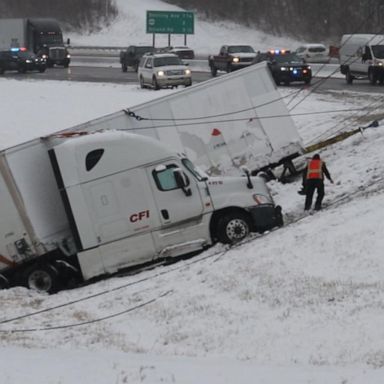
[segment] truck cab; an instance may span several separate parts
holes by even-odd
[[[282,224],[281,209],[275,206],[264,179],[260,177],[208,177],[200,171],[186,158],[173,152],[159,142],[149,138],[123,132],[103,132],[67,141],[51,149],[51,157],[76,246],[78,259],[84,279],[115,272],[122,268],[164,258],[178,256],[206,248],[217,241],[232,243],[242,240],[252,231],[263,231]]]
[[[251,46],[247,45],[223,45],[220,49],[219,54],[215,56],[211,55],[208,59],[209,68],[210,67],[212,76],[215,77],[218,71],[224,71],[228,73],[234,70],[243,68],[253,64],[256,54],[254,50]]]

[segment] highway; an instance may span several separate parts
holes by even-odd
[[[132,70],[124,73],[121,69],[117,55],[91,55],[77,54],[72,56],[71,64],[69,68],[56,67],[47,69],[45,73],[29,72],[25,74],[20,74],[16,72],[7,72],[2,76],[3,78],[52,80],[67,81],[102,82],[109,82],[121,84],[138,84],[137,73]],[[312,64],[312,70],[314,76],[311,87],[315,87],[318,91],[333,90],[341,91],[346,90],[352,90],[358,92],[367,92],[384,93],[384,87],[379,85],[373,86],[369,84],[367,80],[358,81],[354,81],[353,85],[348,85],[345,80],[344,76],[339,73],[338,64]],[[193,82],[198,83],[212,78],[207,63],[209,62],[201,57],[197,60],[192,60],[188,63],[193,73]],[[304,87],[303,83],[292,83],[289,87]],[[226,73],[218,73],[219,77]]]

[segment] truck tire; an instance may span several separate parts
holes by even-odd
[[[139,82],[140,84],[140,88],[142,89],[146,88],[145,87],[143,76],[140,76]]]
[[[122,65],[122,72],[127,72],[127,65],[123,64]]]
[[[155,76],[152,78],[152,83],[153,89],[157,90],[161,89],[160,88],[157,81],[157,80]]]
[[[377,83],[378,77],[377,79],[377,74],[375,72],[373,68],[370,68],[368,72],[368,78],[371,85],[375,85]]]
[[[0,73],[1,75],[4,74],[4,68],[0,67]]]
[[[210,68],[211,69],[211,73],[212,77],[216,77],[217,75],[217,68],[212,65]]]
[[[23,281],[24,285],[28,288],[40,292],[52,293],[56,292],[60,289],[59,278],[59,274],[56,268],[49,264],[35,264],[30,267],[25,271]]]
[[[349,69],[346,72],[345,77],[346,75],[346,80],[347,84],[352,84],[353,82],[353,77]]]
[[[217,226],[217,237],[220,242],[226,244],[233,244],[238,242],[244,239],[250,232],[250,225],[248,217],[244,213],[240,212],[235,212],[231,213],[224,214],[218,221]]]

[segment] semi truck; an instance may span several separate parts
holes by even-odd
[[[231,243],[240,241],[251,231],[261,232],[284,224],[280,207],[275,205],[262,173],[254,172],[289,161],[303,151],[301,139],[265,63],[261,63],[169,94],[151,101],[104,116],[47,136],[0,151],[0,286],[22,285],[39,291],[54,292],[66,286],[69,281],[86,281],[160,259],[166,259],[205,249],[215,242]]]
[[[55,19],[45,18],[0,18],[0,49],[5,50],[12,48],[25,48],[46,59],[48,68],[58,64],[67,68],[70,63],[70,55],[64,44],[62,32],[59,24]]]
[[[242,240],[252,231],[261,232],[283,224],[281,208],[275,205],[263,178],[245,173],[243,177],[209,177],[203,173],[187,158],[157,140],[123,131],[109,130],[90,133],[64,133],[29,142],[0,152],[0,286],[5,287],[20,285],[40,291],[52,293],[66,286],[69,281],[84,281],[100,276],[112,274],[125,268],[174,257],[205,249],[215,242],[232,243]]]

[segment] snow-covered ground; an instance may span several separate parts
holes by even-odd
[[[64,37],[70,37],[72,45],[117,46],[140,45],[152,45],[152,34],[146,34],[146,10],[171,11],[185,11],[177,6],[171,5],[158,0],[115,0],[119,10],[119,15],[110,27],[95,35],[91,35],[85,36],[71,33]],[[257,50],[265,50],[276,47],[289,49],[290,48],[295,49],[302,43],[289,38],[283,37],[278,38],[228,21],[222,22],[213,22],[204,20],[201,15],[195,13],[195,30],[193,35],[187,35],[187,45],[194,49],[198,54],[209,54],[218,52],[221,45],[226,44],[248,44],[252,46]],[[155,38],[156,46],[161,47],[168,45],[168,34],[156,34]],[[176,46],[184,45],[184,35],[171,35],[171,45]]]
[[[191,259],[131,276],[107,279],[91,285],[49,296],[19,288],[0,291],[0,384],[130,383],[237,384],[248,383],[331,384],[382,384],[384,371],[384,307],[383,209],[384,201],[384,130],[380,125],[321,151],[336,184],[326,184],[325,211],[303,217],[303,197],[297,194],[301,181],[285,184],[269,182],[275,201],[283,206],[286,226],[263,236],[256,236],[231,249],[218,245]],[[137,85],[100,84],[0,79],[1,149],[174,91],[141,90]],[[373,119],[381,119],[382,96],[374,93],[366,94],[346,92],[311,93],[307,90],[293,94],[292,89],[281,87],[281,91],[290,109],[296,105],[293,118],[305,143],[309,144],[329,137],[337,132],[367,125]],[[136,4],[149,4],[148,8],[163,9],[152,0]],[[135,2],[120,0],[121,5]],[[365,112],[353,110],[365,106]]]

